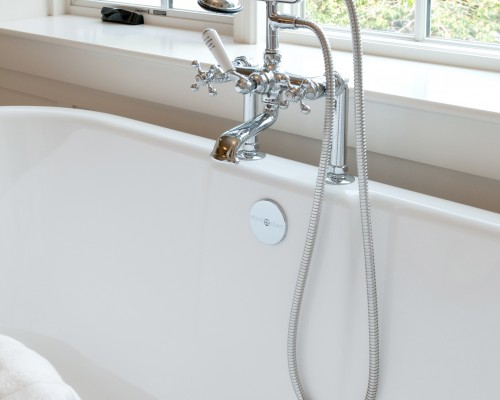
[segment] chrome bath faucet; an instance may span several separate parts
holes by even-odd
[[[334,114],[335,122],[328,182],[336,184],[349,183],[354,180],[347,172],[345,160],[346,149],[348,82],[335,72],[335,87],[327,88],[325,76],[315,77],[307,77],[281,72],[280,67],[282,57],[279,48],[279,30],[284,29],[295,29],[307,27],[305,21],[295,16],[279,14],[278,3],[297,3],[302,0],[259,0],[266,2],[266,47],[261,67],[251,65],[243,56],[231,61],[227,55],[217,32],[212,29],[205,30],[202,35],[204,42],[211,51],[219,65],[211,65],[208,71],[203,71],[196,60],[192,64],[198,71],[191,89],[196,92],[201,86],[207,86],[210,95],[218,94],[213,84],[234,82],[236,91],[244,95],[244,122],[219,136],[211,155],[216,160],[237,163],[241,160],[254,160],[263,158],[265,154],[260,151],[257,136],[276,122],[280,109],[287,109],[291,103],[299,103],[300,111],[308,115],[311,109],[305,102],[326,96],[327,90],[333,90],[335,94],[335,105]],[[234,12],[241,9],[235,2],[224,0],[199,0],[200,5],[212,11],[217,9],[221,12]],[[257,113],[259,98],[262,105],[262,113]]]

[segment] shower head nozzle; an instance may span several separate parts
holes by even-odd
[[[233,14],[238,12],[242,10],[242,6],[239,0],[198,0],[199,6],[209,11],[228,14]]]

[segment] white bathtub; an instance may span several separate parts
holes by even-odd
[[[0,332],[17,338],[45,356],[84,399],[289,400],[295,398],[288,377],[286,346],[289,311],[308,221],[316,168],[269,155],[264,161],[228,165],[209,159],[213,141],[146,124],[99,113],[51,108],[6,108],[0,110]],[[488,212],[371,182],[381,330],[381,368],[379,400],[497,399],[500,368],[500,215]],[[333,399],[356,400],[364,398],[368,366],[366,300],[356,185],[337,187],[329,186],[314,259],[304,301],[299,338],[299,361],[305,388],[312,400]],[[260,243],[249,228],[249,210],[259,199],[273,199],[285,211],[289,229],[284,241],[274,247]]]

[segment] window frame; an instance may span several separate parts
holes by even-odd
[[[362,31],[364,53],[377,56],[470,68],[489,71],[500,72],[500,46],[476,43],[468,44],[458,41],[427,37],[427,27],[425,17],[428,11],[427,6],[429,0],[417,0],[416,7],[417,19],[421,22],[415,24],[415,31],[413,35],[396,35],[384,32]],[[204,24],[208,22],[222,34],[232,35],[236,43],[254,44],[263,40],[263,31],[265,27],[259,16],[264,15],[264,1],[250,0],[242,0],[244,11],[233,16],[229,16],[218,14],[173,9],[167,10],[166,16],[160,16],[145,14],[146,21],[155,25],[180,27],[188,29],[203,29]],[[315,47],[319,46],[317,40],[311,32],[304,30],[284,30],[280,32],[280,40],[285,43]],[[350,33],[348,29],[324,27],[333,50],[351,51],[351,44]],[[288,5],[281,5],[282,12],[294,15],[304,15],[305,0],[298,4]],[[71,6],[82,7],[101,8],[104,2],[93,0],[69,0]],[[127,5],[117,1],[106,3],[111,6],[133,9],[147,9],[146,7]],[[171,0],[161,0],[167,2]]]
[[[214,22],[222,24],[233,25],[233,17],[224,15],[211,13],[206,13],[201,10],[199,12],[188,10],[184,10],[167,7],[165,15],[153,14],[153,10],[163,10],[163,7],[149,7],[140,5],[128,4],[117,1],[82,0],[69,0],[70,6],[79,7],[97,8],[99,9],[104,6],[115,7],[121,7],[126,9],[139,11],[146,15],[144,17],[158,17],[164,19],[163,24],[161,20],[155,19],[153,20],[159,25],[168,25],[168,19],[177,18],[195,21],[205,21]],[[171,3],[171,0],[160,0],[165,4]]]
[[[491,71],[500,72],[500,46],[477,42],[469,42],[437,38],[427,36],[428,27],[427,22],[429,15],[429,0],[416,0],[416,21],[414,33],[401,35],[393,34],[387,32],[367,31],[362,31],[363,49],[365,54],[424,62]],[[333,50],[350,51],[351,47],[350,33],[348,29],[331,27],[324,28]],[[303,31],[284,31],[280,35],[282,42],[300,45],[317,46],[315,37],[309,32]],[[301,16],[305,15],[305,0],[299,4],[291,6],[284,10]]]
[[[256,44],[258,40],[257,7],[257,3],[262,3],[264,2],[253,0],[241,0],[243,5],[243,11],[233,15],[227,15],[203,12],[200,7],[200,12],[172,9],[168,10],[165,16],[152,15],[149,13],[144,13],[144,19],[147,24],[183,29],[196,30],[204,30],[209,22],[211,28],[217,29],[220,34],[232,36],[237,43],[248,44]],[[69,13],[75,15],[93,16],[97,15],[97,10],[103,7],[104,2],[93,0],[66,0],[69,4]],[[121,3],[117,0],[104,3],[110,6],[117,7],[122,7],[126,9],[147,9],[147,7],[134,7],[133,5]]]

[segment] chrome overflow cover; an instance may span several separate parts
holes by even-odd
[[[281,242],[286,235],[287,229],[287,224],[286,217],[282,209],[275,201],[264,199],[255,203],[252,207],[250,213],[250,225],[253,232],[260,241],[268,245],[275,245]]]

